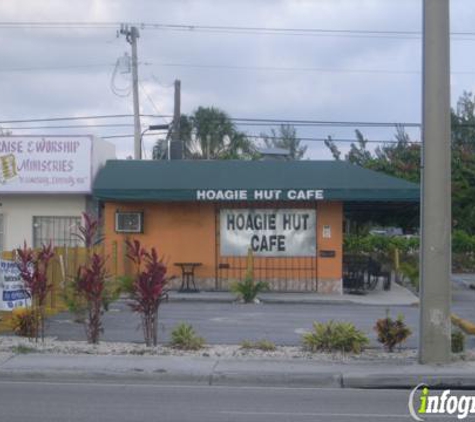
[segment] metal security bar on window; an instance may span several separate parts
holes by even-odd
[[[116,212],[116,221],[115,228],[116,232],[121,233],[143,233],[143,214],[139,212]]]
[[[36,248],[41,247],[42,244],[48,244],[51,242],[53,246],[66,246],[70,247],[81,246],[82,242],[78,236],[78,228],[81,223],[81,217],[41,217],[33,217],[33,246]]]

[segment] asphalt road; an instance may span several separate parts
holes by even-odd
[[[37,421],[60,422],[138,422],[149,421],[172,422],[285,422],[296,422],[396,421],[411,420],[408,411],[409,390],[364,390],[283,388],[180,386],[122,383],[107,384],[67,382],[26,382],[0,381],[0,402],[1,420],[11,422]]]
[[[252,340],[267,339],[279,345],[299,345],[302,332],[311,329],[313,321],[326,321],[330,320],[351,322],[369,335],[373,346],[379,347],[373,328],[376,320],[386,315],[386,309],[390,309],[391,316],[395,317],[399,314],[404,314],[406,322],[414,332],[404,347],[417,348],[419,308],[408,306],[368,306],[352,304],[320,304],[316,305],[272,304],[249,304],[173,302],[162,304],[159,313],[159,342],[168,342],[171,329],[181,321],[191,323],[197,332],[211,344],[238,344],[246,339]],[[144,342],[140,328],[140,319],[130,311],[125,302],[121,301],[112,305],[110,311],[104,315],[104,340],[111,341]],[[71,315],[64,313],[48,319],[47,326],[47,335],[57,336],[60,340],[85,340],[85,335],[83,326],[72,321]],[[453,290],[453,311],[463,317],[475,321],[475,290]],[[475,339],[469,338],[467,345],[471,348],[475,347]]]

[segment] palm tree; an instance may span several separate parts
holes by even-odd
[[[237,130],[227,113],[215,107],[200,107],[189,116],[185,115],[181,115],[180,122],[180,137],[184,144],[184,156],[188,159],[252,159],[255,155],[255,150],[252,144],[244,133]],[[159,159],[159,154],[155,154],[155,150],[159,151],[159,141],[158,140],[154,148],[154,159]]]

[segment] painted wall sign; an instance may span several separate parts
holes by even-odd
[[[28,137],[4,136],[0,139],[0,193],[91,193],[91,160],[92,142],[90,137]]]
[[[241,190],[225,189],[223,190],[196,190],[196,199],[200,201],[244,201],[248,200],[261,201],[265,200],[270,201],[286,200],[293,201],[307,201],[324,200],[324,194],[323,190],[307,189],[298,189],[282,190],[278,189],[248,190]]]
[[[284,257],[316,256],[316,211],[311,209],[221,209],[220,214],[220,248],[221,256],[246,256],[250,246],[255,256]]]
[[[31,306],[31,297],[29,293],[25,288],[24,283],[20,277],[20,273],[15,262],[6,260],[0,260],[0,310],[7,311],[11,311],[16,308],[21,307]]]

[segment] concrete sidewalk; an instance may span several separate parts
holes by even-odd
[[[475,362],[458,362],[443,367],[437,366],[419,365],[413,361],[401,363],[381,362],[318,362],[309,360],[237,359],[223,359],[176,356],[110,356],[35,354],[20,355],[8,354],[0,354],[0,378],[4,380],[8,379],[29,381],[34,380],[81,380],[85,382],[104,382],[109,381],[167,383],[181,384],[271,386],[381,389],[382,388],[412,388],[422,382],[426,383],[432,388],[460,388],[471,389],[475,388]]]
[[[303,292],[299,293],[287,292],[267,292],[257,295],[261,302],[266,303],[295,304],[355,304],[385,306],[414,306],[418,305],[419,301],[418,297],[402,286],[393,282],[390,291],[385,291],[379,288],[369,292],[365,295],[349,294],[338,295],[332,294],[320,294],[316,292]],[[192,302],[221,303],[230,303],[236,301],[236,296],[229,292],[204,291],[189,293],[184,293],[172,290],[169,294],[169,301],[173,302],[186,301]]]

